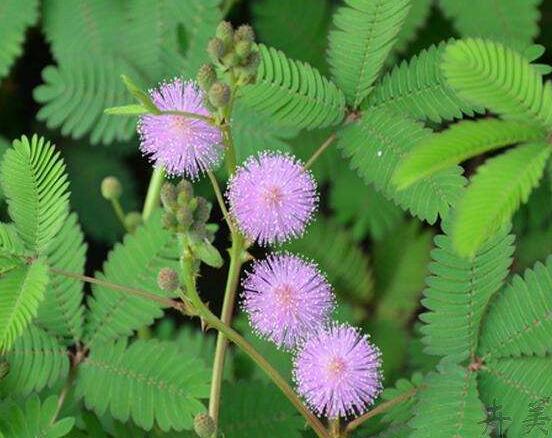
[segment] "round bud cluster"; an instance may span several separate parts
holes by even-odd
[[[108,176],[103,179],[101,185],[101,193],[103,197],[107,200],[113,200],[118,199],[121,195],[123,190],[120,181],[116,177],[112,176]]]
[[[199,413],[194,419],[194,430],[200,438],[210,438],[214,434],[216,429],[214,420],[206,413]]]
[[[211,204],[205,199],[201,197],[194,197],[193,189],[192,185],[189,181],[182,179],[176,186],[167,182],[162,186],[160,196],[163,207],[165,211],[163,218],[163,223],[164,227],[172,231],[180,233],[191,233],[191,237],[201,241],[206,239],[211,243],[214,239],[214,233],[207,222],[211,212]]]

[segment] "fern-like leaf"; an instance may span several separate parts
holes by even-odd
[[[541,431],[536,427],[529,434],[526,428],[528,423],[523,420],[528,418],[532,406],[543,405],[542,418],[550,417],[552,413],[552,405],[549,401],[552,393],[552,381],[549,377],[552,373],[552,360],[548,357],[527,357],[523,358],[494,360],[486,362],[479,375],[479,387],[482,400],[488,408],[498,405],[502,408],[500,412],[503,417],[508,417],[510,421],[504,421],[502,425],[508,437],[519,437],[523,436],[536,437],[542,436]]]
[[[404,114],[419,120],[428,120],[436,122],[461,118],[463,114],[470,116],[482,111],[480,107],[473,105],[462,99],[457,95],[447,82],[441,70],[441,58],[448,44],[442,43],[423,50],[408,61],[404,61],[385,76],[362,106],[365,109],[369,111],[373,108],[386,108],[397,113]]]
[[[28,251],[25,249],[23,241],[21,240],[13,223],[0,223],[0,256],[2,255],[6,256],[23,257],[28,254]]]
[[[54,395],[49,397],[42,403],[36,394],[33,394],[21,405],[9,399],[5,400],[0,405],[0,436],[6,437],[29,438],[57,438],[65,436],[71,431],[76,420],[72,417],[66,417],[60,420],[56,419],[56,414],[58,406],[58,398]]]
[[[45,252],[53,239],[58,233],[67,217],[69,207],[68,198],[68,183],[63,161],[50,143],[34,135],[30,141],[26,136],[13,142],[13,148],[6,152],[0,170],[0,181],[8,201],[9,213],[14,222],[18,232],[28,249],[40,254]]]
[[[72,343],[79,341],[82,335],[83,313],[82,301],[83,297],[83,283],[76,279],[57,274],[53,274],[46,290],[44,299],[39,308],[37,319],[37,323],[51,333],[64,339],[68,339]],[[86,246],[83,234],[80,228],[76,214],[71,214],[66,221],[48,249],[46,255],[49,267],[76,274],[84,274]]]
[[[432,253],[433,262],[428,266],[432,275],[426,280],[428,287],[424,293],[422,304],[430,311],[421,315],[420,319],[427,324],[420,329],[425,336],[422,340],[426,346],[426,353],[445,356],[450,359],[459,362],[475,354],[479,335],[479,329],[485,309],[492,295],[500,288],[512,262],[513,246],[513,236],[507,234],[507,230],[503,230],[478,250],[474,258],[470,260],[459,257],[453,249],[451,238],[447,235],[436,236],[435,243],[437,247]],[[443,225],[448,232],[448,223]]]
[[[482,328],[479,351],[480,355],[487,359],[492,357],[493,359],[511,356],[529,355],[536,355],[543,356],[552,351],[552,256],[550,256],[545,265],[538,262],[532,270],[526,270],[523,278],[515,276],[508,288],[501,292],[492,305]]]
[[[334,14],[334,24],[336,29],[330,32],[329,37],[328,59],[330,64],[333,77],[340,88],[344,91],[348,103],[355,108],[367,97],[384,63],[396,40],[397,35],[408,14],[410,7],[410,0],[345,0],[346,4],[338,9]]]
[[[540,16],[538,7],[542,0],[502,0],[498,2],[486,0],[439,0],[438,4],[445,15],[453,21],[455,27],[462,37],[482,37],[500,41],[511,46],[522,49],[528,46],[539,33],[539,28],[538,24]]]
[[[408,424],[415,430],[409,437],[414,438],[441,437],[452,437],[465,438],[489,436],[485,426],[485,409],[479,398],[476,377],[476,373],[471,372],[467,369],[453,364],[439,367],[439,371],[429,375],[424,383],[427,387],[419,393],[417,405],[415,409],[416,415]]]
[[[207,397],[209,392],[209,373],[203,366],[201,360],[181,354],[173,344],[156,340],[144,341],[137,341],[127,347],[125,340],[114,343],[98,345],[92,350],[90,355],[81,365],[77,380],[76,393],[77,397],[84,397],[85,405],[101,416],[107,411],[116,419],[125,422],[130,418],[137,425],[147,430],[151,430],[155,423],[162,431],[191,429],[194,416],[205,409],[199,399]]]
[[[284,53],[276,49],[259,44],[258,48],[261,59],[256,84],[245,86],[240,94],[240,98],[245,105],[270,117],[274,122],[298,128],[314,128],[335,125],[343,120],[345,112],[345,99],[343,93],[330,81],[323,76],[314,68],[307,64],[287,58]]]
[[[317,261],[328,276],[329,280],[336,288],[338,292],[344,295],[348,294],[354,299],[360,302],[367,302],[371,299],[373,292],[373,281],[368,259],[346,231],[334,223],[320,217],[311,225],[303,238],[284,245],[286,249],[302,254]]]
[[[447,46],[442,59],[442,69],[447,81],[461,98],[480,106],[484,106],[506,118],[510,118],[537,123],[548,129],[552,128],[552,89],[550,85],[544,86],[542,76],[537,69],[532,66],[526,58],[519,53],[497,42],[479,39],[468,39],[458,41]]]
[[[161,212],[157,211],[147,222],[132,234],[126,236],[122,244],[117,244],[108,257],[103,269],[103,274],[97,274],[98,278],[104,279],[117,284],[133,287],[166,296],[159,288],[156,281],[159,270],[164,267],[178,268],[178,249],[176,240],[173,234],[161,227]],[[114,291],[102,286],[93,288],[94,294],[88,301],[89,310],[87,317],[84,340],[87,345],[92,347],[120,337],[130,336],[135,330],[150,324],[157,318],[161,317],[163,313],[159,304],[148,299]]]
[[[32,323],[15,342],[13,346],[2,356],[9,363],[9,373],[0,383],[0,392],[4,394],[18,394],[27,395],[33,392],[38,392],[47,387],[51,387],[62,379],[66,377],[69,371],[69,359],[66,348],[55,338]]]
[[[392,175],[400,161],[408,154],[415,144],[429,140],[433,134],[419,123],[382,108],[366,113],[358,122],[350,124],[338,133],[338,145],[351,160],[351,165],[367,183],[371,183],[388,198],[421,219],[433,224],[439,215],[443,216],[462,194],[465,181],[458,166],[452,167],[422,180],[403,191],[397,191],[391,181]]]
[[[43,298],[49,279],[47,266],[40,258],[29,264],[23,264],[0,256],[0,285],[1,289],[0,300],[0,352],[8,350],[25,329],[31,320],[37,313],[39,305]]]
[[[400,164],[396,170],[393,179],[399,188],[405,188],[421,179],[453,165],[457,165],[466,160],[487,152],[516,143],[543,139],[546,135],[545,131],[534,125],[513,121],[505,121],[493,119],[485,119],[474,121],[464,121],[454,125],[449,129],[431,137],[429,140],[419,142]]]
[[[531,192],[542,176],[546,162],[552,151],[550,145],[546,143],[533,143],[519,146],[497,157],[489,159],[486,163],[479,167],[463,197],[458,203],[457,212],[452,230],[453,243],[458,252],[464,256],[472,256],[479,246],[499,227],[510,220],[513,214],[522,202],[526,202]]]
[[[387,401],[392,400],[398,397],[412,395],[402,403],[400,403],[390,408],[381,419],[386,423],[396,424],[408,422],[413,416],[413,407],[415,406],[416,402],[414,395],[422,384],[424,379],[422,373],[414,373],[410,379],[400,379],[395,382],[394,386],[386,388],[381,395],[382,401]]]
[[[38,17],[38,0],[3,0],[0,11],[0,79],[7,75],[14,61],[22,53],[22,46],[25,36],[25,32],[27,28],[35,23]]]
[[[304,427],[304,422],[293,407],[284,396],[271,385],[264,383],[257,383],[253,385],[249,382],[244,381],[234,384],[228,384],[223,387],[222,392],[220,428],[225,438],[256,438],[261,436],[298,438],[302,437],[302,431]]]

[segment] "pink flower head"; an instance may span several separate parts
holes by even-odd
[[[149,114],[141,117],[138,126],[141,143],[140,150],[159,166],[163,166],[169,174],[186,176],[195,180],[200,173],[218,166],[223,154],[223,145],[222,134],[218,128],[203,120],[186,117],[182,115],[157,115]],[[206,116],[210,115],[203,102],[203,94],[192,81],[184,82],[178,78],[171,82],[163,84],[157,89],[150,92],[150,96],[157,107],[163,111],[177,110]]]
[[[332,418],[343,417],[349,414],[361,414],[372,404],[381,391],[381,371],[380,350],[369,342],[367,337],[360,334],[355,328],[345,325],[334,325],[329,328],[308,339],[297,355],[294,362],[294,378],[297,384],[297,390],[305,399],[308,404],[316,413]]]
[[[260,335],[274,342],[280,347],[287,349],[295,347],[299,341],[323,327],[327,321],[333,309],[333,294],[330,285],[314,263],[306,261],[299,257],[288,253],[270,254],[266,259],[254,262],[252,271],[248,273],[243,283],[243,308],[247,312],[251,326]]]
[[[263,152],[257,157],[250,157],[244,165],[238,169],[230,181],[227,193],[231,212],[235,218],[241,231],[251,240],[257,240],[259,244],[264,245],[286,241],[292,237],[299,237],[312,217],[317,205],[316,183],[311,173],[304,168],[301,162],[286,154],[270,152]]]

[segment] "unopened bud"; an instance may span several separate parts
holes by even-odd
[[[198,197],[198,204],[196,209],[194,215],[195,222],[202,224],[206,223],[208,221],[211,211],[211,205],[205,198]]]
[[[160,198],[163,205],[165,209],[173,209],[176,204],[176,197],[177,195],[176,190],[173,184],[167,182],[163,184],[160,193]]]
[[[103,179],[101,185],[101,193],[103,197],[107,200],[112,200],[117,199],[121,196],[122,192],[122,186],[120,182],[116,177],[112,176],[108,176]]]
[[[235,47],[235,53],[238,55],[240,59],[245,59],[250,55],[252,46],[252,43],[248,41],[243,40],[238,42]]]
[[[214,38],[209,41],[207,48],[207,51],[211,59],[216,63],[223,57],[225,53],[225,49],[224,44],[222,40],[218,38]]]
[[[232,26],[230,22],[224,21],[222,21],[217,27],[215,35],[216,35],[216,37],[223,41],[226,46],[227,46],[233,41],[234,35],[234,31]]]
[[[200,438],[210,438],[215,432],[216,427],[213,419],[206,413],[199,413],[194,419],[194,430]]]
[[[253,30],[251,26],[247,25],[241,25],[236,31],[234,35],[234,38],[236,42],[241,41],[249,41],[247,42],[253,43],[255,39],[255,35]]]
[[[170,230],[176,227],[177,226],[177,222],[176,217],[173,213],[169,212],[165,212],[162,217],[162,223],[164,228]]]
[[[210,89],[210,87],[214,84],[217,79],[217,76],[214,68],[212,64],[204,64],[199,70],[197,76],[197,81],[199,85],[202,89],[206,91]]]
[[[245,66],[253,72],[256,72],[260,64],[260,56],[258,52],[259,51],[255,51],[250,54],[248,58]]]
[[[127,214],[125,218],[125,227],[131,231],[133,231],[143,223],[142,216],[139,212],[135,211]]]
[[[229,53],[223,57],[222,62],[226,67],[233,67],[238,66],[241,60],[237,53],[233,52]]]
[[[176,218],[179,225],[186,229],[190,227],[191,226],[193,222],[193,218],[192,214],[188,208],[186,207],[182,207],[177,211],[176,216]]]
[[[192,184],[188,181],[182,178],[176,187],[177,197],[177,201],[178,205],[184,205],[189,202],[193,195],[193,188]]]
[[[157,279],[157,283],[160,289],[164,291],[171,292],[175,290],[179,287],[179,280],[178,275],[173,269],[169,268],[163,268],[159,271]]]
[[[216,82],[211,88],[208,95],[210,103],[217,108],[222,108],[226,106],[229,102],[231,92],[229,86],[220,82]]]

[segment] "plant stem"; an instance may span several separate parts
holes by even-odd
[[[125,216],[125,214],[119,200],[115,198],[111,200],[111,204],[117,217],[126,231],[128,232],[129,231],[126,225]]]
[[[227,326],[231,326],[231,324],[241,268],[244,261],[244,253],[245,245],[242,236],[237,234],[233,234],[232,243],[230,250],[230,264],[224,296],[221,318],[222,323]],[[224,334],[219,331],[217,338],[213,367],[209,403],[209,414],[217,425],[220,406],[220,397],[226,349],[228,342]]]
[[[150,292],[135,288],[125,286],[117,284],[80,274],[65,271],[54,268],[50,268],[50,271],[55,274],[71,278],[105,287],[116,291],[123,292],[136,296],[154,301],[166,307],[171,307],[180,311],[183,310],[183,303],[172,299],[163,297]]]
[[[235,232],[235,228],[231,219],[228,211],[225,204],[220,187],[216,178],[212,171],[207,171],[208,176],[211,182],[217,201],[225,219],[232,234]]]
[[[163,167],[156,167],[153,171],[148,188],[144,205],[142,215],[144,222],[148,219],[159,204],[159,202],[161,187],[164,181],[164,177],[165,173]]]
[[[341,433],[341,425],[340,420],[339,418],[335,418],[330,420],[329,421],[330,434],[331,438],[339,438],[342,436]]]
[[[417,387],[410,390],[400,395],[395,398],[382,403],[373,409],[367,412],[349,423],[346,428],[346,432],[351,432],[357,428],[369,419],[375,416],[385,412],[389,409],[396,405],[401,403],[409,399],[415,395],[417,391],[421,389],[421,387]]]
[[[195,285],[195,277],[190,275],[185,275],[186,287],[187,295],[193,305],[200,316],[206,321],[209,326],[214,328],[225,335],[225,337],[234,343],[248,355],[269,377],[303,416],[319,437],[325,438],[329,438],[328,433],[324,426],[316,416],[307,409],[284,378],[275,370],[265,358],[260,354],[240,335],[234,330],[226,325],[209,310],[201,300],[197,292]],[[185,266],[190,263],[183,262],[184,274],[190,274],[190,269]]]
[[[309,169],[314,163],[331,144],[335,141],[336,137],[336,133],[333,133],[322,143],[309,159],[305,165],[305,169]]]
[[[228,123],[222,127],[223,131],[223,136],[227,151],[226,152],[226,165],[229,176],[233,174],[235,170],[237,165],[237,161],[235,149],[233,142],[230,125]]]
[[[178,110],[164,110],[155,115],[173,115],[182,116],[188,118],[200,120],[204,121],[210,124],[214,124],[214,119],[210,117],[201,115],[196,113],[192,113]]]

